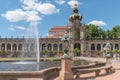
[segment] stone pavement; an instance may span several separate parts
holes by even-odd
[[[112,60],[112,64],[113,68],[112,72],[111,72],[107,74],[105,74],[107,73],[103,70],[102,69],[99,76],[95,76],[95,73],[93,72],[85,74],[81,74],[80,77],[80,79],[75,79],[78,80],[120,80],[120,61],[116,61]],[[79,58],[84,59],[90,60],[93,61],[106,61],[106,59],[102,58],[93,58],[83,57],[79,57]],[[55,80],[59,80],[59,78],[55,78],[57,79],[52,79]],[[77,59],[78,59],[78,58],[77,58]]]

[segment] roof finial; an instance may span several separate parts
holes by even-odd
[[[77,1],[75,0],[74,7],[73,5],[74,9],[75,9],[79,8],[78,7]]]
[[[77,9],[78,8],[78,4],[76,2],[74,5],[74,9]]]

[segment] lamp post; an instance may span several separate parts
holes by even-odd
[[[111,64],[111,46],[109,42],[107,42],[105,47],[106,49],[106,65],[109,64]]]

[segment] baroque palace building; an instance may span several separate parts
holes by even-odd
[[[43,38],[39,38],[40,45],[39,50],[40,48],[40,53],[41,55],[45,53],[49,54],[53,54],[55,51],[58,55],[59,54],[63,53],[63,48],[61,38],[64,34],[66,31],[69,35],[70,39],[70,53],[72,54],[74,49],[77,48],[80,50],[80,53],[76,54],[79,56],[81,55],[86,56],[95,56],[99,54],[100,56],[101,54],[103,49],[106,43],[107,42],[109,41],[110,42],[112,47],[111,48],[112,52],[115,49],[119,49],[120,51],[120,39],[103,39],[102,37],[98,39],[99,38],[93,39],[86,39],[86,28],[85,24],[81,22],[82,20],[82,16],[78,14],[79,9],[78,11],[78,6],[75,4],[74,6],[73,13],[70,17],[69,19],[70,23],[70,24],[66,26],[54,26],[54,27],[50,29],[49,34],[50,35]],[[0,38],[0,51],[4,51],[5,52],[7,51],[12,52],[21,51],[25,40],[24,36],[23,38]],[[29,48],[31,48],[32,44],[28,44]]]

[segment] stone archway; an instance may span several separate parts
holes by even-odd
[[[52,44],[48,44],[47,48],[48,48],[49,51],[52,51]]]
[[[115,49],[119,50],[119,45],[117,44],[115,44]]]
[[[81,47],[80,43],[75,43],[74,46],[74,50],[76,48],[80,50],[81,50]],[[76,53],[76,56],[80,56],[81,55],[80,51],[79,53]]]
[[[91,44],[91,49],[92,51],[95,50],[95,44],[93,44],[95,43]]]
[[[14,48],[12,48],[14,52],[15,51],[17,50],[17,45],[14,43],[12,47]]]
[[[21,44],[18,45],[18,50],[21,51],[23,47],[23,45]]]
[[[97,44],[97,50],[100,51],[101,49],[101,44]]]
[[[6,44],[2,43],[1,48],[2,51],[5,51],[5,45]]]
[[[7,50],[10,51],[11,49],[11,44],[8,43],[7,46]]]

